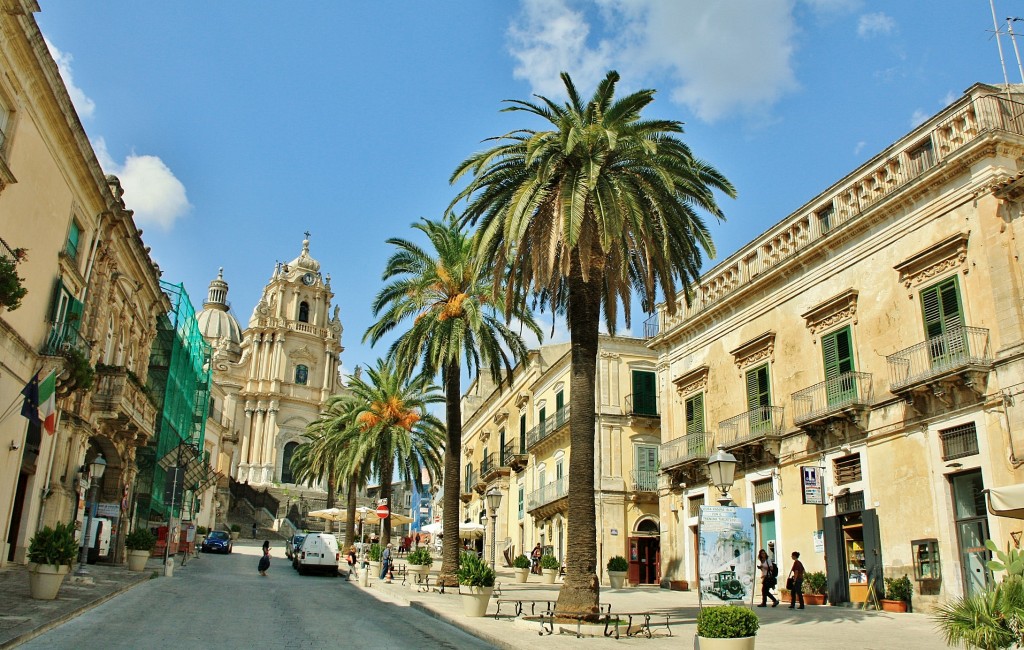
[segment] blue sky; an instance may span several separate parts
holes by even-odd
[[[717,166],[738,187],[739,199],[722,199],[727,221],[712,227],[720,258],[727,256],[950,102],[975,82],[1002,83],[989,0],[874,1],[862,0],[674,0],[363,2],[230,0],[165,2],[41,0],[39,20],[105,171],[121,175],[125,196],[166,279],[184,284],[198,306],[222,265],[235,315],[244,327],[276,261],[297,257],[305,229],[311,232],[311,253],[331,276],[344,327],[344,368],[370,363],[385,351],[361,343],[392,236],[412,237],[411,222],[440,216],[454,193],[447,180],[458,162],[483,147],[482,139],[522,127],[541,126],[520,114],[499,113],[502,99],[559,94],[558,72],[568,70],[585,96],[608,68],[621,71],[620,93],[645,87],[659,90],[648,116],[684,121],[685,139],[698,156]],[[1024,12],[1021,1],[994,0],[999,21]],[[1009,40],[1003,44],[1010,82],[1022,82]],[[645,315],[634,313],[632,329],[638,332]]]

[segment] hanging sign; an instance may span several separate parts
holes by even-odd
[[[822,468],[815,466],[801,466],[802,492],[803,504],[810,505],[825,505],[825,498],[823,486],[823,475]]]

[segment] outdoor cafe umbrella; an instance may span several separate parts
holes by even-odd
[[[334,507],[334,508],[312,511],[310,511],[306,516],[337,522],[344,521],[346,517],[346,510]]]
[[[460,524],[459,533],[459,537],[463,539],[474,539],[483,536],[485,528],[482,524],[470,522],[464,522]],[[443,533],[443,528],[441,523],[433,523],[425,526],[420,530],[423,532],[433,534]]]
[[[375,524],[380,522],[374,509],[366,507],[360,507],[355,510],[356,523]],[[410,523],[414,521],[411,517],[392,512],[389,517],[393,525],[400,525]]]

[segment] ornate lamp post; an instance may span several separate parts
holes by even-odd
[[[89,540],[93,518],[93,513],[96,507],[97,493],[99,485],[107,464],[102,455],[98,454],[88,467],[89,492],[86,507],[86,519],[84,528],[82,532],[79,565],[75,572],[76,577],[89,575],[86,566],[88,560]]]
[[[716,452],[709,458],[707,463],[711,482],[721,491],[722,495],[718,500],[720,505],[728,507],[732,503],[729,492],[733,485],[736,466],[738,461],[735,456],[725,450],[723,446],[719,445]]]
[[[499,506],[502,499],[502,492],[493,486],[485,495],[488,512],[490,513],[491,521],[490,550],[490,563],[493,571],[496,563],[495,554],[495,544],[497,512]]]

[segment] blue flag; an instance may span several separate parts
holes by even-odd
[[[32,425],[41,426],[42,421],[39,415],[39,388],[38,371],[26,385],[21,392],[24,397],[21,414],[29,420]]]

